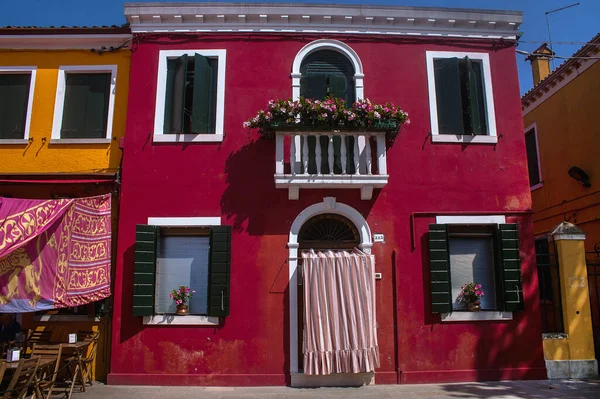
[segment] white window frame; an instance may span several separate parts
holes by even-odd
[[[0,74],[23,74],[30,73],[30,83],[29,92],[26,115],[24,137],[21,139],[0,139],[0,144],[24,144],[28,143],[30,136],[30,132],[32,111],[36,78],[37,70],[37,66],[0,66]]]
[[[524,131],[524,136],[526,137],[528,133],[532,130],[535,138],[537,163],[538,169],[539,183],[529,187],[532,192],[533,191],[542,187],[543,187],[542,172],[540,158],[539,144],[537,132],[537,126],[535,122],[527,127]]]
[[[461,52],[435,51],[426,51],[426,60],[429,98],[430,116],[432,142],[457,143],[497,143],[497,134],[495,110],[489,57],[489,53]],[[440,134],[439,129],[437,109],[437,100],[435,83],[434,60],[438,59],[453,58],[464,58],[468,56],[471,59],[481,61],[484,81],[486,113],[487,117],[488,131],[488,135],[462,135]]]
[[[194,325],[219,326],[219,317],[196,315],[179,316],[171,314],[156,314],[152,316],[143,316],[143,325]],[[167,227],[208,227],[221,225],[221,216],[213,217],[149,217],[147,224],[152,226]]]
[[[513,320],[512,312],[506,312],[494,310],[489,311],[471,312],[459,311],[455,311],[448,313],[441,313],[441,319],[444,322],[485,321],[496,320]],[[504,224],[507,218],[503,215],[485,215],[481,216],[436,216],[436,224],[453,224],[457,225],[464,224],[480,224],[484,225],[495,224]]]
[[[52,134],[50,143],[65,144],[95,144],[110,143],[112,139],[113,122],[115,102],[117,70],[117,65],[72,65],[70,66],[60,66],[58,70],[58,77],[56,93]],[[109,99],[107,120],[106,133],[106,138],[71,138],[65,139],[61,138],[61,131],[64,109],[66,86],[66,75],[72,73],[111,73],[111,80],[109,92]]]
[[[153,142],[222,142],[224,137],[224,108],[225,86],[226,56],[226,50],[223,49],[219,50],[208,49],[202,50],[163,50],[159,51],[159,58],[155,107],[154,129]],[[216,58],[218,63],[216,115],[215,134],[164,134],[164,122],[166,95],[167,73],[167,60],[171,58],[177,58],[184,55],[193,56],[197,54],[210,58]]]

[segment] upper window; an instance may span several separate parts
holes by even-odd
[[[310,54],[303,59],[300,70],[301,74],[300,87],[300,96],[317,100],[321,100],[329,96],[341,98],[345,100],[347,104],[352,104],[356,99],[354,79],[355,72],[351,62],[347,57],[338,51],[330,50],[319,50]]]
[[[112,133],[112,125],[116,79],[116,66],[77,66],[73,67],[60,67],[59,74],[52,139],[101,140],[111,139]]]
[[[155,118],[154,141],[222,141],[223,135],[224,78],[225,70],[225,50],[171,50],[160,52]]]
[[[531,188],[533,189],[541,187],[542,183],[541,176],[541,171],[539,159],[538,145],[537,138],[537,134],[535,125],[526,131],[525,135],[528,169],[529,179]]]
[[[35,78],[35,68],[28,68],[17,67],[13,68],[0,68],[0,140],[23,140],[28,138],[29,132],[30,119],[33,96],[33,86]]]
[[[427,64],[429,88],[431,123],[433,141],[450,142],[480,142],[493,143],[497,142],[495,118],[488,53],[427,52]]]

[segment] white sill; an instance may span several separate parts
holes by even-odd
[[[442,313],[441,318],[443,322],[451,322],[474,321],[494,321],[511,320],[513,319],[512,312],[488,311],[471,312],[469,311],[455,311],[450,313]]]
[[[143,316],[143,325],[194,325],[219,326],[219,318],[206,316],[192,315],[181,316],[173,315],[156,315],[152,316]]]
[[[223,142],[224,134],[154,134],[153,142],[186,142],[192,143],[203,142]]]
[[[55,321],[72,321],[91,322],[95,322],[100,321],[100,317],[92,317],[84,315],[37,315],[33,317],[33,321],[45,322],[50,321],[54,322]]]
[[[497,136],[481,135],[463,135],[441,134],[432,134],[432,142],[455,143],[472,143],[489,144],[493,144],[497,143]]]
[[[25,139],[0,139],[0,145],[19,145],[28,144],[29,140]]]
[[[111,138],[81,138],[79,139],[51,139],[49,144],[107,144],[111,143]]]
[[[542,187],[543,187],[543,182],[541,182],[535,185],[530,187],[530,190],[533,191],[538,189]]]

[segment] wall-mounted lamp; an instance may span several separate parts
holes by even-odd
[[[570,168],[568,172],[569,176],[578,181],[582,183],[584,187],[589,188],[591,187],[591,183],[589,181],[589,177],[585,171],[580,168],[576,166],[574,166]]]

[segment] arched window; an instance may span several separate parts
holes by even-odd
[[[328,96],[332,96],[344,99],[347,104],[352,104],[356,98],[356,92],[354,79],[355,71],[354,67],[349,59],[343,54],[337,51],[328,49],[323,49],[312,52],[302,60],[300,71],[301,75],[300,82],[300,96],[316,100],[321,100]]]
[[[351,220],[341,215],[335,214],[321,214],[312,217],[304,223],[299,232],[298,237],[300,245],[300,249],[340,249],[349,250],[358,247],[360,243],[360,236],[358,230]]]

